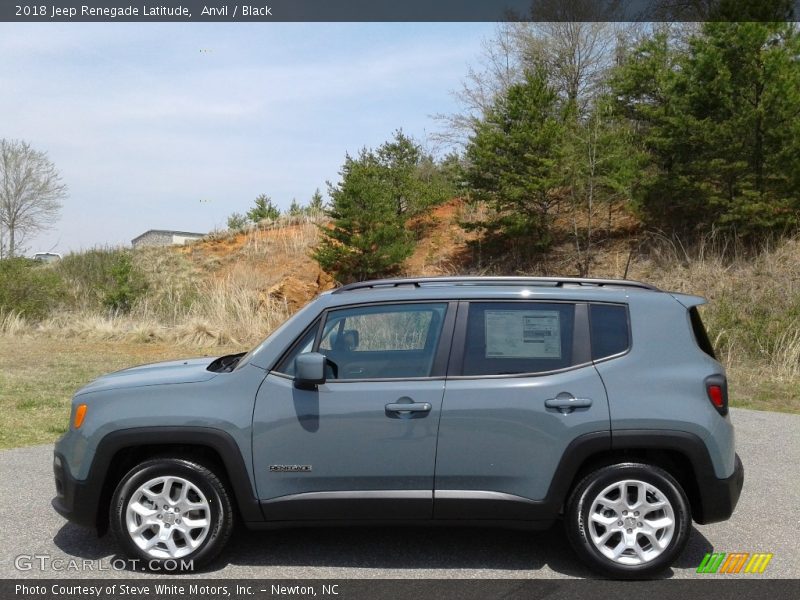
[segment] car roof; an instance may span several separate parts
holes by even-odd
[[[328,306],[337,306],[358,303],[419,300],[496,299],[576,300],[616,302],[627,302],[633,296],[644,294],[663,294],[661,290],[649,284],[627,280],[543,277],[427,277],[419,278],[383,279],[350,284],[325,293],[323,302]]]

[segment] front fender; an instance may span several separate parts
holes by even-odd
[[[261,522],[263,518],[241,449],[232,436],[223,430],[206,427],[162,427],[155,426],[128,429],[111,432],[103,437],[98,444],[87,477],[82,480],[76,479],[70,471],[67,462],[57,449],[54,460],[57,494],[52,503],[56,511],[69,520],[83,526],[97,528],[100,533],[104,532],[107,508],[119,477],[110,477],[118,467],[122,466],[119,461],[126,451],[158,446],[159,451],[168,451],[171,446],[177,449],[188,447],[209,449],[218,455],[225,470],[224,476],[230,485],[242,518],[246,522]]]

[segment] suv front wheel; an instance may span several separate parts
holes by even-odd
[[[576,486],[567,503],[566,522],[568,537],[576,551],[590,567],[608,576],[624,578],[639,578],[651,576],[668,567],[682,551],[688,540],[691,524],[691,513],[685,493],[678,482],[666,471],[652,465],[636,463],[623,463],[600,468],[587,476]]]
[[[113,496],[110,511],[110,525],[115,536],[128,555],[142,559],[145,568],[161,570],[191,564],[190,570],[208,562],[217,556],[227,542],[233,527],[233,510],[230,498],[222,482],[213,472],[201,464],[179,458],[156,458],[142,463],[131,470],[122,478]]]

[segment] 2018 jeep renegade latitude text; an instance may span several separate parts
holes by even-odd
[[[692,524],[726,520],[735,508],[743,483],[743,467],[735,452],[724,368],[716,361],[697,309],[703,298],[663,291],[639,282],[561,278],[423,278],[372,281],[348,285],[320,295],[247,354],[145,365],[102,376],[74,396],[70,428],[55,446],[56,510],[71,521],[105,531],[110,527],[127,555],[148,561],[193,560],[196,567],[213,559],[227,542],[236,518],[252,529],[312,524],[392,523],[475,524],[544,528],[561,518],[575,552],[594,569],[615,577],[647,577],[667,568],[685,547]]]

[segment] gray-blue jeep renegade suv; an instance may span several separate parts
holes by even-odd
[[[743,467],[735,451],[724,368],[715,358],[697,309],[705,300],[631,281],[561,278],[452,278],[387,279],[353,284],[320,295],[247,354],[160,363],[132,368],[101,377],[75,394],[69,431],[55,445],[56,511],[76,523],[113,532],[125,553],[152,566],[170,560],[201,565],[214,558],[228,541],[235,519],[253,529],[314,524],[471,524],[542,528],[562,519],[574,550],[591,567],[613,577],[648,577],[668,567],[685,547],[693,520],[704,525],[730,517],[743,485]]]

